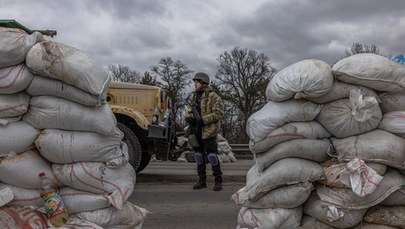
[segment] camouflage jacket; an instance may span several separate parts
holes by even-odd
[[[201,110],[200,114],[204,124],[202,128],[202,139],[206,139],[212,137],[214,137],[218,135],[221,129],[220,122],[224,115],[224,107],[223,102],[219,95],[208,85],[202,93],[200,103],[200,110]],[[196,101],[196,92],[193,92],[191,99],[193,105]],[[191,114],[188,116],[193,116],[192,112]]]

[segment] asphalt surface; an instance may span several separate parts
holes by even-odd
[[[195,183],[198,179],[196,168],[196,164],[191,162],[167,161],[152,161],[144,170],[137,174],[137,183],[151,183],[149,182],[158,183]],[[221,163],[221,169],[223,173],[223,183],[246,183],[246,175],[251,166],[254,164],[254,160],[238,160],[235,162]],[[213,179],[210,165],[207,163],[207,176],[208,182],[214,181]]]
[[[150,162],[146,169],[137,174],[137,179],[134,191],[128,201],[146,209],[150,212],[145,219],[142,229],[232,229],[236,228],[238,214],[241,207],[235,204],[231,197],[236,192],[246,184],[246,175],[251,166],[254,164],[253,160],[238,160],[237,162],[225,163],[221,163],[223,175],[223,189],[217,192],[212,190],[214,183],[209,163],[207,166],[207,183],[208,187],[200,190],[193,190],[192,186],[198,180],[195,163],[186,162],[160,161]]]

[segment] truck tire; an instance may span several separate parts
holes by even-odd
[[[139,172],[143,170],[149,163],[151,159],[151,155],[146,151],[143,151],[142,153],[141,162],[138,168],[137,172]]]
[[[118,121],[117,126],[124,134],[124,135],[122,142],[126,143],[128,148],[129,162],[133,167],[136,172],[140,172],[144,167],[140,170],[141,166],[142,154],[141,145],[137,137],[131,129],[124,124],[119,122]]]

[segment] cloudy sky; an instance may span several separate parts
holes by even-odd
[[[0,2],[0,14],[2,19],[14,19],[31,29],[54,29],[59,33],[56,37],[47,39],[67,44],[88,53],[101,64],[107,67],[110,64],[123,64],[140,72],[148,71],[150,66],[158,64],[160,58],[167,57],[181,61],[194,71],[205,71],[212,75],[216,73],[217,59],[219,55],[236,47],[252,49],[269,57],[273,66],[279,70],[300,60],[313,58],[335,63],[354,42],[370,45],[374,44],[380,48],[380,53],[387,56],[405,53],[405,1],[400,0],[242,0],[88,0],[10,0]]]

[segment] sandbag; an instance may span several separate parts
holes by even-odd
[[[379,94],[379,97],[381,101],[380,106],[383,113],[391,112],[396,111],[405,111],[405,92],[383,92]]]
[[[59,80],[51,79],[37,75],[35,75],[30,83],[26,89],[26,92],[32,96],[36,96],[47,95],[59,97],[68,100],[87,106],[98,106],[106,103],[105,99],[106,97],[105,95],[101,96],[92,95],[72,85],[63,82]]]
[[[325,105],[320,112],[316,119],[321,124],[333,135],[339,138],[343,138],[368,132],[377,128],[382,118],[382,114],[377,101],[374,97],[367,97],[363,98],[359,91],[351,91],[351,95],[350,99],[343,99],[334,101]]]
[[[402,188],[394,192],[381,202],[380,205],[387,206],[392,206],[401,205],[405,206],[405,187]]]
[[[363,221],[363,222],[360,223],[356,226],[352,228],[355,229],[398,229],[398,227],[394,227],[386,225],[376,224],[371,224]]]
[[[29,207],[38,208],[43,206],[43,201],[41,197],[40,196],[39,189],[32,189],[22,188],[17,186],[1,183],[0,184],[0,189],[4,188],[8,188],[13,191],[14,198],[6,205],[10,206],[14,206]]]
[[[65,187],[60,189],[60,194],[64,202],[65,206],[68,210],[69,214],[75,214],[73,213],[92,211],[109,207],[110,205],[108,199],[104,196],[89,192],[79,190],[69,187]]]
[[[116,126],[117,122],[115,117],[108,104],[96,107],[88,107],[70,101],[55,97],[49,96],[40,96],[36,97],[31,97],[30,106],[27,112],[23,117],[23,120],[35,127],[39,129],[55,129],[72,130],[94,132],[104,135],[111,136],[116,136],[121,134],[119,130]]]
[[[310,121],[308,122],[290,122],[285,124],[271,132],[262,140],[257,142],[249,142],[249,149],[255,154],[267,151],[277,144],[290,140],[295,139],[310,139],[327,138],[332,136],[322,125],[315,121]]]
[[[247,228],[251,229],[256,228],[271,228],[284,229],[299,228],[301,220],[302,214],[302,205],[301,207],[289,209],[278,208],[276,209],[258,209],[242,207],[239,212],[238,216],[237,221],[239,228]]]
[[[313,187],[312,183],[308,182],[296,183],[298,184],[287,185],[274,189],[265,194],[260,198],[256,201],[249,201],[246,195],[246,187],[241,188],[235,193],[231,197],[234,202],[238,205],[243,207],[254,208],[294,208],[298,207],[304,203],[307,199],[312,191]]]
[[[405,163],[405,139],[383,130],[378,129],[368,133],[341,139],[335,138],[331,138],[332,143],[336,151],[338,157],[340,161],[348,161],[355,158],[361,159],[367,162],[374,162],[386,164],[386,165],[400,169],[405,170],[404,161]]]
[[[26,59],[26,64],[33,74],[39,75],[53,79],[60,80],[76,87],[91,94],[99,96],[106,95],[105,92],[108,88],[111,79],[108,74],[108,73],[102,66],[98,64],[89,56],[85,53],[77,49],[67,45],[51,41],[44,41],[38,43],[31,48],[27,54]]]
[[[267,168],[273,163],[280,159],[292,157],[305,159],[317,162],[322,162],[328,159],[333,149],[331,142],[327,139],[294,139],[278,144],[269,150],[263,153],[256,154],[255,157],[256,162],[259,173],[263,172]]]
[[[9,229],[47,229],[49,225],[46,218],[46,215],[28,207],[10,206],[4,206],[0,208],[0,228]]]
[[[112,169],[105,166],[105,163],[93,162],[78,162],[80,163],[64,164],[52,164],[52,170],[55,176],[62,183],[73,188],[98,194],[105,195],[108,200],[115,208],[120,209],[123,207],[125,202],[132,193],[133,191],[136,179],[136,175],[134,169],[129,163],[125,166]]]
[[[276,188],[289,184],[304,182],[312,182],[318,180],[324,179],[324,174],[322,168],[316,163],[308,160],[296,158],[286,158],[277,161],[265,170],[264,170],[262,174],[258,174],[258,170],[255,165],[250,168],[246,177],[246,193],[249,201],[256,201],[265,194],[270,191]]]
[[[339,61],[332,67],[332,73],[337,79],[350,84],[356,84],[368,87],[378,91],[386,91],[390,92],[403,91],[405,90],[405,66],[397,63],[383,56],[370,53],[363,53],[350,56]]]
[[[333,227],[324,223],[323,222],[308,215],[306,215],[304,214],[301,222],[301,226],[300,229],[334,229],[337,227]]]
[[[35,32],[29,35],[24,31],[20,29],[0,27],[0,68],[19,64],[24,62],[26,55],[30,48],[36,44],[36,43],[44,40],[43,36],[40,32]]]
[[[22,153],[34,147],[34,142],[40,133],[40,130],[33,127],[27,123],[23,121],[18,121],[16,122],[12,122],[5,126],[0,126],[0,157],[5,157],[9,155],[13,152],[17,154]]]
[[[403,111],[398,111],[388,112],[384,114],[382,119],[378,127],[378,128],[400,136],[405,137],[405,110]]]
[[[322,96],[318,97],[314,97],[306,98],[304,99],[311,101],[315,103],[323,104],[332,102],[336,100],[348,98],[350,97],[350,91],[355,90],[359,90],[363,97],[373,97],[377,99],[380,102],[377,92],[369,88],[363,86],[357,85],[348,84],[337,80],[335,80],[330,91],[326,94]]]
[[[127,201],[121,210],[111,207],[97,210],[89,212],[82,212],[74,214],[73,217],[78,217],[76,218],[87,220],[103,227],[107,229],[134,229],[137,225],[142,225],[148,213],[151,213],[145,209],[135,205]]]
[[[332,87],[334,79],[332,74],[330,65],[323,61],[314,59],[310,59],[308,60],[303,60],[288,66],[283,69],[276,74],[274,76],[270,81],[266,89],[266,96],[268,100],[280,102],[293,98],[296,99],[300,99],[310,97],[318,97],[327,94]]]
[[[315,194],[317,193],[312,193],[307,201],[304,205],[303,209],[305,214],[310,216],[330,226],[338,228],[350,228],[356,226],[362,220],[368,209],[352,210],[345,209],[336,207],[336,206],[323,201]]]
[[[106,229],[102,227],[89,221],[76,218],[70,217],[68,222],[65,224],[59,227],[56,227],[50,226],[49,229]],[[51,225],[50,223],[47,224]]]
[[[338,162],[335,158],[333,158],[321,164],[322,167],[324,171],[325,177],[325,179],[320,181],[319,182],[331,188],[350,188],[352,187],[347,185],[341,181],[341,174],[346,172],[345,171],[346,167],[346,163],[342,163]],[[378,175],[383,176],[387,170],[387,166],[383,164],[379,163],[368,162],[367,165],[368,166],[374,170]]]
[[[29,104],[30,98],[28,94],[24,92],[20,92],[20,93],[6,95],[4,94],[0,94],[0,119],[3,118],[13,117],[20,116],[27,112]]]
[[[46,160],[42,158],[38,152],[34,150],[30,150],[23,153],[17,155],[4,158],[0,161],[0,182],[24,188],[38,188],[39,182],[40,182],[38,174],[41,172],[45,172],[45,173],[57,187],[61,184],[58,182],[53,174],[50,166]]]
[[[290,100],[283,102],[274,102],[270,101],[261,109],[253,114],[249,117],[247,123],[246,130],[251,142],[255,143],[264,139],[269,133],[273,131],[277,128],[289,122],[299,122],[310,121],[314,120],[320,111],[322,106],[308,101],[300,100]]]
[[[54,163],[65,164],[86,161],[101,162],[105,162],[108,167],[112,168],[125,165],[128,161],[128,149],[125,143],[122,142],[123,134],[116,136],[106,136],[91,132],[75,131],[69,131],[53,129],[45,129],[41,133],[35,141],[35,144],[39,152],[48,160]]]
[[[369,210],[365,216],[364,219],[366,222],[385,225],[391,226],[398,227],[402,229],[405,229],[405,206],[394,206],[390,207],[378,206],[378,205],[369,209]]]
[[[360,198],[350,189],[346,189],[330,188],[323,186],[318,187],[316,191],[321,200],[346,209],[356,210],[359,209],[367,209],[382,202],[386,198],[391,194],[401,188],[403,184],[403,179],[402,175],[397,172],[393,169],[389,169],[384,176],[380,183],[377,187],[374,192],[364,197]]]
[[[27,88],[33,78],[32,74],[25,65],[26,64],[21,64],[17,65],[3,68],[0,68],[0,94],[12,94],[20,92]]]

